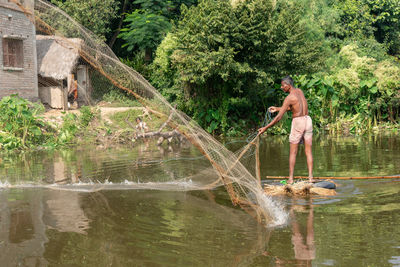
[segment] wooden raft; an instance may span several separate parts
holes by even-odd
[[[293,196],[308,196],[312,195],[329,196],[333,196],[337,194],[335,189],[329,189],[318,187],[314,187],[312,183],[301,181],[303,182],[298,182],[291,185],[270,185],[268,184],[264,185],[264,191],[267,195],[274,196],[282,195]]]

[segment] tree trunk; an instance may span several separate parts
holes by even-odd
[[[152,59],[152,49],[150,48],[146,48],[145,51],[145,55],[144,59],[146,63],[151,63]]]
[[[113,46],[119,34],[122,27],[123,21],[125,17],[124,12],[125,14],[128,4],[128,0],[124,0],[122,11],[120,15],[120,20],[117,28],[114,34],[110,40],[108,46],[112,49]]]

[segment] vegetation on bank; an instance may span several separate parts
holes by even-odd
[[[30,102],[16,95],[11,95],[0,99],[0,107],[3,111],[0,116],[0,126],[2,130],[0,133],[0,147],[2,151],[17,150],[22,150],[32,148],[52,148],[67,145],[74,143],[79,143],[80,137],[84,135],[90,124],[96,116],[96,112],[89,107],[81,107],[79,116],[70,112],[63,117],[63,122],[61,126],[52,124],[41,116],[45,110],[43,105]]]
[[[193,118],[207,131],[216,135],[232,136],[245,135],[259,127],[269,106],[281,104],[285,95],[280,89],[280,79],[286,75],[292,75],[296,83],[306,94],[316,131],[335,133],[359,134],[380,129],[398,130],[400,121],[400,4],[398,0],[240,0],[175,0],[171,1],[151,0],[137,0],[77,1],[51,0],[79,22],[107,42],[124,63],[142,74],[173,104]],[[36,146],[57,146],[70,143],[83,133],[96,119],[96,112],[84,108],[79,118],[71,114],[66,115],[62,129],[56,129],[46,124],[38,116],[40,109],[32,104],[16,98],[10,97],[1,102],[3,110],[9,110],[1,116],[0,144],[8,149]],[[95,99],[110,102],[116,106],[136,106],[137,102],[129,96],[115,88],[101,88],[101,77],[91,76]],[[285,134],[289,131],[290,117],[286,116],[278,126],[271,128],[270,133]],[[98,125],[104,136],[111,131],[107,125]],[[92,123],[85,125],[89,117]]]
[[[297,86],[303,89],[309,101],[311,115],[318,131],[361,133],[375,129],[380,125],[388,125],[393,128],[398,128],[400,117],[400,1],[372,0],[276,0],[221,0],[177,0],[171,1],[149,0],[108,0],[92,9],[90,4],[84,6],[78,1],[51,0],[79,22],[107,41],[110,46],[123,62],[141,73],[171,102],[192,117],[211,134],[231,136],[243,135],[260,126],[268,106],[281,104],[285,95],[279,89],[280,78],[286,75],[294,76]],[[278,126],[270,130],[275,133],[286,133],[291,125],[288,117]]]
[[[309,101],[311,115],[317,130],[335,132],[343,130],[353,133],[362,133],[381,123],[398,125],[400,120],[400,66],[397,60],[400,46],[392,39],[378,37],[392,34],[399,38],[400,30],[396,29],[391,30],[381,24],[399,25],[395,18],[400,18],[399,7],[390,2],[384,1],[338,1],[337,5],[329,1],[270,1],[266,0],[238,1],[234,6],[228,1],[203,0],[196,6],[183,10],[181,19],[159,46],[151,68],[150,80],[171,101],[177,103],[179,108],[195,118],[208,131],[217,134],[235,135],[252,127],[257,128],[269,106],[281,104],[285,96],[280,89],[280,79],[287,74],[294,76],[297,86],[303,89]],[[288,116],[279,127],[270,130],[276,133],[289,132],[290,120]],[[355,10],[363,10],[363,20]],[[387,12],[386,20],[381,17],[383,12]]]
[[[148,113],[143,107],[134,106],[127,109],[106,115],[102,119],[100,109],[113,111],[117,103],[118,99],[112,98],[113,102],[106,107],[94,107],[84,106],[79,109],[79,113],[73,112],[62,112],[61,121],[59,123],[60,118],[45,116],[45,109],[42,104],[32,103],[16,95],[11,95],[0,100],[0,106],[4,112],[0,116],[0,127],[3,129],[0,132],[0,148],[2,152],[32,149],[50,149],[63,147],[89,144],[105,147],[115,146],[121,144],[125,146],[133,145],[143,132],[136,128],[137,125],[136,118],[142,118],[146,123],[149,132],[168,132],[169,128],[164,125],[165,119],[161,119]],[[122,97],[123,102],[119,102],[120,105],[124,105],[126,99]],[[133,105],[135,102],[130,100],[129,104]]]
[[[125,146],[134,145],[143,132],[137,129],[135,119],[138,117],[142,118],[146,123],[150,132],[156,132],[161,130],[162,134],[168,132],[168,127],[164,127],[165,119],[161,119],[148,113],[141,107],[131,107],[127,110],[118,112],[102,118],[99,109],[102,107],[94,107],[84,106],[79,109],[79,113],[65,112],[62,117],[62,123],[55,123],[52,118],[44,118],[44,109],[43,105],[30,102],[15,95],[11,95],[0,100],[0,106],[4,111],[0,117],[0,126],[3,130],[0,133],[0,148],[2,152],[32,149],[50,149],[87,144],[105,147],[117,146],[121,144]],[[400,128],[398,124],[381,124],[378,126],[371,125],[369,129],[354,133],[363,133],[367,131],[375,131],[379,133],[396,133],[400,132]],[[330,124],[331,132],[339,132],[343,133],[343,124]],[[342,123],[347,123],[348,128],[356,123],[361,123],[361,118],[356,116],[349,119],[358,121],[350,121],[343,120]],[[285,125],[283,123],[275,129],[280,133],[286,133]],[[109,108],[115,107],[117,103],[113,102]],[[349,128],[346,133],[355,132]]]

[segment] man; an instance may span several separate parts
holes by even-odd
[[[312,121],[308,113],[308,105],[303,93],[300,89],[294,87],[293,79],[288,75],[281,80],[281,89],[289,94],[284,101],[282,107],[276,107],[272,106],[268,110],[273,113],[278,111],[278,115],[266,126],[258,129],[259,134],[261,134],[281,120],[286,111],[291,110],[292,112],[292,121],[291,132],[289,138],[290,146],[289,169],[289,184],[293,183],[293,177],[299,143],[304,142],[305,148],[305,152],[307,159],[309,182],[313,182],[313,176],[312,171],[313,167],[312,144]]]
[[[77,99],[78,95],[78,87],[77,80],[73,80],[71,83],[70,89],[68,91],[68,97],[67,95],[68,103],[68,108],[70,108]],[[72,77],[73,79],[73,76]]]
[[[142,132],[144,138],[145,134],[145,130],[146,132],[148,129],[148,127],[146,123],[142,121],[143,120],[139,117],[137,117],[136,120],[137,126],[136,124],[136,129],[140,131],[141,132]]]

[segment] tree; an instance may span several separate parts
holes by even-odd
[[[315,70],[322,66],[322,55],[323,35],[316,31],[312,32],[301,19],[305,6],[299,5],[285,1],[279,1],[275,6],[275,1],[264,0],[242,1],[233,6],[229,0],[222,1],[204,0],[199,2],[198,6],[182,10],[182,18],[171,33],[176,46],[165,50],[162,43],[158,52],[170,54],[171,69],[176,69],[177,75],[167,74],[176,78],[172,87],[181,88],[182,94],[186,95],[185,103],[181,103],[181,107],[196,119],[211,132],[217,131],[224,132],[228,130],[228,126],[243,119],[249,119],[257,120],[257,112],[262,110],[273,90],[271,86],[279,78],[289,73],[303,73]],[[160,76],[167,75],[161,67],[158,72],[155,65],[154,80],[161,80]],[[156,57],[166,57],[158,53]],[[156,60],[156,64],[162,61]]]
[[[77,21],[90,30],[98,36],[104,41],[106,40],[106,35],[111,31],[110,26],[111,21],[116,17],[119,8],[117,0],[104,0],[100,1],[96,0],[87,0],[83,1],[77,0],[70,0],[66,1],[62,0],[51,0],[53,4],[58,6]]]
[[[364,0],[370,8],[370,12],[374,19],[372,24],[376,29],[375,33],[375,37],[378,42],[387,44],[389,53],[392,55],[400,55],[400,0]]]
[[[372,25],[374,19],[370,12],[370,7],[366,4],[364,0],[341,0],[333,5],[340,13],[340,22],[342,29],[342,33],[339,35],[342,39],[351,37],[356,39],[363,38],[368,38],[373,35],[374,29]]]
[[[178,0],[174,1],[154,0],[136,0],[132,3],[138,8],[127,15],[124,21],[126,24],[124,28],[120,30],[122,32],[117,36],[127,42],[121,46],[126,47],[129,52],[133,51],[137,49],[145,52],[145,61],[150,62],[152,59],[153,50],[157,47],[170,29],[172,24],[171,24],[173,20],[178,18],[180,14],[180,8],[181,4],[192,5],[198,2],[194,0]]]
[[[340,12],[340,24],[343,30],[339,37],[343,39],[350,38],[355,40],[375,38],[378,42],[387,46],[388,52],[392,55],[400,55],[400,0],[341,0],[333,5]]]
[[[169,29],[170,29],[171,25],[167,18],[162,15],[151,13],[147,11],[140,10],[136,10],[127,16],[124,22],[129,23],[125,28],[121,29],[121,33],[117,36],[123,39],[126,43],[121,47],[127,47],[127,51],[131,51],[136,48],[145,51],[145,60],[150,63],[152,56],[152,52],[162,40]]]

